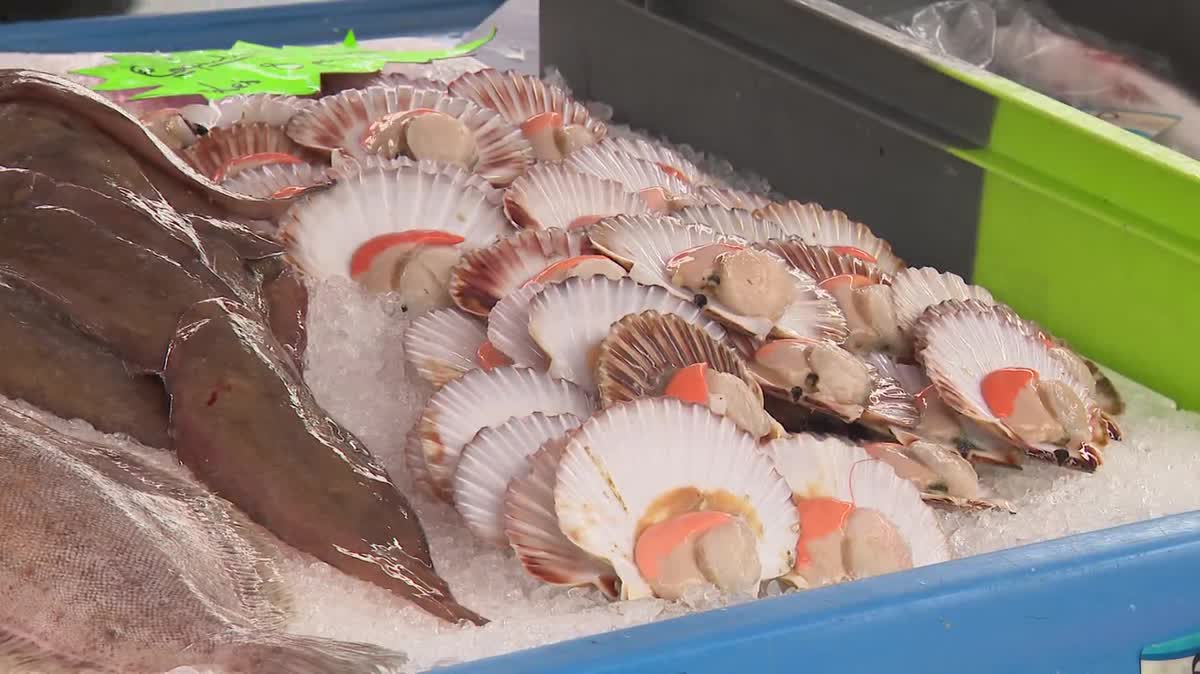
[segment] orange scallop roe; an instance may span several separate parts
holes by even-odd
[[[671,378],[665,390],[666,397],[678,399],[682,401],[707,405],[709,398],[709,391],[706,378],[708,363],[700,362],[679,369]]]
[[[548,129],[558,128],[563,126],[563,119],[561,113],[551,111],[537,114],[530,117],[523,122],[520,127],[522,132],[527,136],[533,135],[544,131]]]
[[[1037,372],[1028,368],[1001,368],[988,373],[981,382],[981,393],[990,410],[999,418],[1007,418],[1013,414],[1017,395],[1024,387],[1031,383],[1036,383],[1038,376]]]
[[[808,542],[817,540],[837,530],[844,529],[846,521],[854,509],[854,505],[837,499],[823,497],[810,499],[800,499],[795,503],[800,516],[800,535],[796,547],[796,567],[802,567],[812,560],[807,549]]]
[[[821,288],[828,290],[848,285],[851,288],[857,288],[874,285],[874,281],[868,277],[856,274],[840,274],[824,280],[818,283]]]
[[[369,270],[376,257],[394,246],[405,245],[451,246],[462,243],[465,239],[461,236],[440,230],[409,230],[407,231],[390,233],[377,236],[360,245],[351,257],[350,268],[351,277],[356,278]]]
[[[488,370],[513,364],[512,360],[502,352],[490,341],[484,341],[477,350],[476,360],[483,370]]]
[[[307,189],[305,186],[295,185],[289,185],[281,188],[272,193],[270,197],[272,199],[284,199],[292,197],[302,192]]]
[[[231,176],[240,171],[272,164],[294,164],[303,163],[302,159],[290,154],[278,152],[265,152],[239,156],[228,161],[217,169],[211,179],[215,182],[220,183],[227,177]]]
[[[729,513],[715,511],[701,511],[682,514],[646,528],[635,543],[634,561],[644,579],[652,580],[658,578],[663,560],[678,546],[682,544],[691,536],[702,534],[706,531],[727,522],[733,517]]]
[[[669,175],[679,179],[686,183],[690,183],[688,177],[681,171],[672,165],[662,162],[656,162],[661,169]]]
[[[571,230],[578,229],[582,229],[590,226],[600,221],[607,216],[601,215],[584,215],[575,218],[568,223],[567,229]]]
[[[859,248],[851,246],[830,246],[831,250],[839,254],[848,255],[872,263],[878,262],[874,256]]]
[[[521,287],[525,287],[534,283],[542,283],[585,262],[592,261],[607,261],[610,259],[601,255],[579,255],[557,261],[546,267],[524,283]]]
[[[644,189],[638,192],[639,195],[651,211],[661,212],[668,210],[670,200],[667,191],[662,187],[655,186]]]

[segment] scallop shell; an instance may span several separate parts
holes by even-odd
[[[184,106],[180,111],[187,121],[210,129],[227,128],[237,124],[263,123],[276,127],[283,128],[293,116],[302,110],[314,104],[313,100],[290,96],[271,94],[250,94],[248,95],[237,95],[205,104],[196,104]]]
[[[463,250],[483,246],[511,231],[500,210],[494,192],[487,192],[475,186],[472,174],[460,169],[447,169],[436,173],[413,167],[407,169],[366,171],[354,177],[342,179],[334,186],[305,198],[291,207],[280,221],[280,234],[291,258],[305,273],[317,278],[334,276],[349,277],[349,262],[360,244],[382,234],[435,227],[464,237]]]
[[[519,125],[533,116],[547,112],[557,112],[562,116],[564,125],[579,125],[588,129],[598,141],[608,133],[604,123],[593,118],[584,106],[570,98],[566,92],[550,85],[535,77],[514,72],[499,72],[491,68],[461,75],[447,86],[450,93],[470,100],[476,104],[495,111],[512,124]]]
[[[236,124],[228,127],[213,129],[191,146],[182,151],[182,156],[192,167],[207,177],[215,180],[230,160],[257,154],[285,154],[301,159],[311,158],[311,153],[290,139],[280,128],[264,123]]]
[[[504,211],[510,222],[517,228],[543,229],[552,228],[570,229],[591,225],[597,218],[615,215],[645,213],[648,209],[647,203],[636,194],[628,191],[619,183],[570,170],[559,164],[542,163],[536,166],[513,183],[504,193]]]
[[[549,364],[549,359],[533,339],[529,332],[529,319],[530,305],[534,297],[546,287],[539,283],[532,283],[517,290],[501,299],[488,315],[487,335],[490,342],[517,365],[545,371]]]
[[[892,283],[893,302],[897,321],[902,331],[911,333],[913,326],[927,308],[948,300],[973,300],[986,304],[996,304],[990,292],[983,287],[969,284],[959,276],[948,272],[940,272],[933,268],[906,268],[895,274]]]
[[[452,308],[433,310],[416,318],[405,331],[404,344],[406,358],[423,378],[435,386],[439,387],[480,366],[478,359],[479,348],[487,341],[485,325],[468,314]]]
[[[403,453],[405,466],[414,486],[432,489],[432,480],[425,459],[422,446],[418,433],[419,429],[414,426],[407,435]]]
[[[532,161],[531,147],[518,128],[511,125],[493,111],[478,107],[469,101],[434,90],[409,87],[380,87],[353,89],[320,99],[317,103],[294,116],[288,124],[287,133],[295,142],[310,148],[329,153],[336,149],[359,158],[368,154],[362,143],[365,134],[372,123],[387,115],[408,110],[423,108],[439,111],[459,120],[471,131],[475,139],[477,160],[472,170],[493,184],[505,185],[526,171]]]
[[[884,353],[874,352],[875,353],[859,354],[860,358],[879,373],[879,375],[895,380],[905,391],[914,396],[924,390],[930,383],[921,367],[899,362],[892,356]]]
[[[499,546],[507,545],[503,507],[505,495],[510,481],[527,473],[531,468],[528,458],[546,442],[563,436],[580,425],[582,420],[572,414],[550,415],[535,413],[528,416],[513,418],[496,427],[482,429],[463,449],[461,459],[453,479],[453,500],[468,529],[481,540]]]
[[[674,314],[686,321],[700,327],[713,339],[722,340],[726,333],[719,323],[707,318],[700,308],[655,286],[645,286],[628,279],[614,281],[602,276],[570,279],[562,283],[547,286],[534,297],[530,305],[528,332],[548,357],[550,374],[576,383],[589,391],[596,387],[592,359],[613,324],[628,315],[650,310]]]
[[[510,481],[505,497],[504,514],[507,538],[521,564],[530,575],[544,582],[556,585],[577,586],[594,585],[613,600],[619,596],[618,580],[611,565],[585,552],[569,540],[560,528],[554,501],[557,468],[567,443],[567,436],[546,443],[528,459],[529,472]]]
[[[765,195],[739,190],[708,185],[702,185],[695,190],[694,196],[704,203],[729,208],[748,210],[762,209],[772,204],[771,200]]]
[[[638,138],[609,136],[596,145],[600,147],[656,164],[670,175],[681,179],[693,186],[698,186],[712,182],[711,178],[703,173],[694,163],[685,158],[679,153],[663,145]]]
[[[846,275],[861,276],[879,284],[890,284],[891,279],[880,270],[878,266],[855,256],[837,252],[828,247],[807,244],[797,237],[789,237],[785,239],[773,239],[760,243],[756,247],[774,253],[796,268],[812,277],[819,283],[838,276]]]
[[[600,222],[589,230],[589,237],[596,248],[630,268],[630,277],[644,284],[658,285],[681,298],[694,299],[691,292],[672,285],[666,264],[677,253],[706,244],[742,240],[721,235],[708,227],[696,224],[682,224],[678,219],[649,216],[617,216]],[[839,343],[847,337],[846,320],[833,297],[818,286],[812,278],[793,270],[794,298],[780,319],[767,330],[773,335],[794,338],[806,337]],[[711,299],[705,305],[705,310],[762,339],[767,332],[748,328],[745,320]]]
[[[913,329],[916,355],[943,400],[954,410],[1036,458],[1087,471],[1093,471],[1104,461],[1096,445],[1107,441],[1107,430],[1103,425],[1102,413],[1091,394],[1088,384],[1079,380],[1052,352],[1040,329],[1033,323],[1023,320],[1007,306],[970,300],[964,301],[950,300],[928,308]],[[1013,430],[990,410],[981,390],[982,379],[989,373],[1002,368],[1027,368],[1037,372],[1042,381],[1056,380],[1065,383],[1084,404],[1088,413],[1094,440],[1079,447],[1059,447],[1047,444],[1032,444],[1022,441]]]
[[[595,404],[588,394],[576,385],[527,368],[503,367],[487,371],[472,370],[441,388],[429,399],[417,425],[417,434],[409,438],[420,443],[435,494],[444,499],[449,499],[453,476],[465,445],[482,429],[499,425],[514,417],[526,416],[538,412],[549,414],[569,413],[581,418],[589,417]]]
[[[505,237],[486,247],[465,254],[451,273],[450,293],[459,307],[472,314],[486,316],[500,300],[517,290],[540,272],[555,262],[584,254],[591,246],[584,232],[551,228],[542,230],[522,230]]]
[[[631,600],[653,595],[633,560],[634,545],[643,519],[650,515],[651,505],[672,493],[691,488],[707,498],[709,507],[745,517],[757,537],[762,581],[778,577],[792,569],[798,532],[798,517],[787,486],[752,437],[738,429],[731,421],[712,414],[707,408],[670,399],[642,399],[610,407],[595,414],[571,437],[558,468],[554,500],[561,530],[580,548],[612,564],[622,583],[622,596]]]
[[[763,448],[799,499],[831,498],[878,511],[890,521],[909,546],[914,568],[947,561],[951,558],[947,541],[931,508],[923,502],[918,489],[910,482],[899,477],[886,462],[873,459],[862,448],[848,444],[837,438],[820,438],[807,433],[768,442]]]
[[[782,239],[787,235],[778,224],[758,216],[744,209],[733,209],[710,205],[686,207],[673,213],[674,217],[685,223],[695,223],[703,225],[722,235],[734,237],[746,242],[765,242],[771,239]]]
[[[243,171],[225,180],[221,185],[231,191],[258,198],[287,198],[313,187],[330,184],[332,180],[326,168],[307,163],[298,164],[270,164]]]
[[[915,480],[910,480],[919,490],[922,498],[926,503],[943,508],[970,510],[1004,510],[1015,514],[1010,504],[1005,501],[985,498],[986,490],[978,485],[978,476],[973,467],[956,449],[935,443],[926,443],[931,447],[936,447],[939,453],[944,455],[963,469],[970,472],[973,477],[977,491],[975,496],[952,495],[945,489],[922,489],[922,485]],[[934,467],[929,465],[918,456],[913,455],[914,444],[907,448],[900,443],[875,443],[887,447],[894,447],[896,453],[904,456],[907,460],[924,467],[940,477],[945,477]],[[872,444],[862,447],[872,457],[894,466],[885,456],[891,452],[885,451],[879,456],[872,449]]]
[[[784,203],[774,203],[755,212],[779,223],[791,236],[797,236],[806,243],[831,247],[844,246],[855,248],[873,257],[875,263],[883,272],[893,274],[904,268],[906,264],[894,254],[889,243],[876,235],[866,225],[851,220],[845,213],[835,210],[826,210],[818,204],[791,201]]]
[[[596,360],[596,379],[602,407],[658,395],[659,378],[680,368],[697,363],[706,363],[715,370],[741,378],[762,402],[761,390],[744,363],[733,350],[715,339],[701,328],[676,315],[649,311],[628,315],[613,323],[608,334],[601,343]]]
[[[620,183],[630,191],[661,190],[665,200],[688,194],[693,190],[689,183],[669,173],[656,164],[618,151],[608,145],[594,145],[581,148],[571,153],[562,163],[573,170]]]

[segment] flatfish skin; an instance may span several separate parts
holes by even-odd
[[[5,540],[0,567],[0,672],[157,674],[180,666],[215,667],[231,674],[342,674],[399,671],[405,657],[370,646],[288,636],[281,632],[288,617],[288,603],[269,552],[269,544],[226,502],[214,496],[179,471],[149,460],[150,451],[91,443],[60,433],[23,413],[10,403],[0,403],[0,528]]]
[[[285,542],[349,574],[392,590],[434,615],[449,621],[487,622],[454,600],[446,583],[434,570],[424,530],[411,506],[359,440],[328,416],[301,382],[298,368],[260,320],[243,307],[227,300],[210,300],[198,304],[185,313],[168,355],[164,376],[171,403],[170,429],[178,458],[205,484]]]
[[[43,295],[30,290],[16,277],[0,269],[0,394],[19,399],[66,419],[84,419],[102,432],[125,434],[150,447],[169,448],[167,396],[161,380],[158,376],[133,371],[125,361],[101,344],[78,331],[55,305],[45,300]]]

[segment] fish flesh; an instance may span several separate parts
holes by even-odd
[[[181,666],[217,666],[232,674],[314,674],[400,671],[405,656],[372,646],[285,635],[289,599],[279,583],[270,542],[228,504],[197,485],[181,469],[153,460],[150,450],[93,444],[60,433],[0,402],[0,521],[4,522],[5,550],[0,579],[7,600],[0,605],[0,670],[7,672],[156,674]]]
[[[305,348],[307,343],[307,329],[308,293],[299,271],[291,265],[280,255],[259,262],[254,269],[261,279],[262,293],[268,324],[274,336],[289,354],[302,373],[303,369]]]
[[[168,407],[165,389],[157,376],[135,372],[119,357],[104,346],[78,331],[58,309],[41,295],[24,286],[18,278],[0,270],[0,383],[0,393],[12,398],[18,398],[66,419],[81,418],[106,433],[124,433],[151,447],[169,448],[167,429]]]
[[[223,298],[198,303],[183,315],[168,354],[164,376],[171,403],[170,428],[178,458],[195,472],[200,480],[287,543],[347,573],[398,593],[432,614],[450,621],[487,622],[454,600],[445,581],[434,570],[425,533],[409,503],[358,439],[328,416],[300,380],[300,372],[263,323],[245,307]]]

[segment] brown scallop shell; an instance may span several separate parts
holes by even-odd
[[[875,258],[875,262],[883,272],[892,274],[907,266],[892,250],[891,244],[876,235],[864,224],[851,220],[847,214],[836,210],[828,210],[818,204],[791,201],[784,203],[774,203],[755,212],[780,224],[790,235],[800,237],[805,243],[827,246],[847,246],[861,250]]]
[[[255,154],[274,153],[286,154],[305,160],[315,160],[311,153],[295,142],[280,128],[264,122],[246,124],[233,124],[227,127],[219,127],[211,130],[194,144],[183,151],[182,156],[192,167],[210,179],[214,179],[220,170],[231,160]]]
[[[462,310],[478,316],[486,316],[501,299],[516,290],[548,266],[558,261],[588,253],[591,249],[586,234],[581,231],[569,231],[558,228],[524,229],[482,248],[466,253],[451,272],[449,287],[451,297]]]

